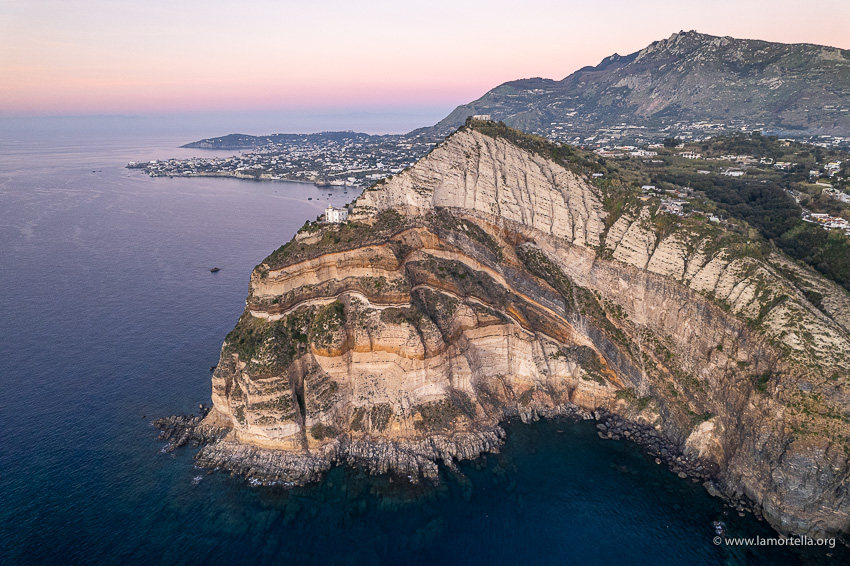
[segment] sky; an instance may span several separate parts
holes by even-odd
[[[212,0],[0,0],[0,117],[99,115],[140,115],[197,112],[390,112],[438,114],[475,99],[503,81],[538,76],[560,79],[615,52],[626,55],[681,30],[790,43],[809,42],[850,49],[850,0],[715,0],[698,2],[689,0],[591,0],[385,1],[335,1],[254,0],[247,2]]]

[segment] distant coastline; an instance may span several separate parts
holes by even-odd
[[[261,137],[234,134],[192,142],[180,147],[208,150],[224,150],[250,147],[252,150],[225,157],[194,157],[186,159],[175,159],[129,162],[127,168],[142,169],[151,177],[223,177],[260,180],[310,182],[317,186],[366,187],[405,170],[431,150],[439,140],[425,135],[398,135],[376,136],[355,132],[323,132],[315,134],[275,134]]]
[[[144,171],[149,176],[153,178],[196,178],[200,177],[215,178],[231,178],[243,180],[262,182],[284,182],[306,184],[312,185],[318,188],[329,188],[361,189],[364,187],[353,184],[331,184],[330,182],[321,180],[297,179],[264,175],[257,176],[228,171],[185,173],[176,173],[160,174],[149,172],[146,168],[146,164],[139,165],[134,162],[130,162],[124,168],[131,169],[139,169]]]

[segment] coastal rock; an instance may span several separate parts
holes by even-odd
[[[309,225],[254,269],[245,312],[226,339],[212,379],[213,408],[201,422],[174,423],[166,440],[186,443],[203,434],[206,442],[196,458],[200,465],[229,470],[258,482],[296,484],[314,481],[335,464],[358,465],[377,473],[398,473],[418,480],[436,478],[438,467],[499,449],[504,435],[498,423],[513,417],[526,422],[557,416],[597,420],[600,439],[629,438],[681,476],[706,481],[732,500],[748,499],[780,531],[822,536],[850,530],[850,468],[846,452],[850,435],[847,364],[850,348],[848,326],[827,313],[850,313],[850,296],[813,272],[804,272],[823,292],[827,314],[810,304],[777,262],[742,252],[743,244],[718,245],[723,227],[686,225],[661,235],[652,225],[652,211],[605,206],[612,200],[588,178],[594,162],[498,125],[470,122],[410,169],[362,193],[345,225]]]

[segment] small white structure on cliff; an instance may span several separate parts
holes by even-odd
[[[485,121],[492,121],[492,116],[489,114],[482,114],[480,115],[474,115],[473,114],[472,119],[476,120]]]
[[[343,223],[347,221],[349,211],[347,207],[337,208],[329,205],[325,211],[324,215],[325,217],[325,222],[330,223]]]

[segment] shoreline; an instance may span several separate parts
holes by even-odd
[[[244,180],[263,182],[286,182],[306,184],[310,184],[318,188],[332,188],[357,189],[364,190],[369,187],[349,184],[338,185],[317,181],[301,179],[277,178],[265,177],[261,176],[243,175],[238,173],[226,172],[201,173],[187,174],[161,174],[151,175],[144,167],[124,165],[124,168],[134,170],[142,170],[149,178],[197,178],[201,177],[216,178],[230,178]]]
[[[506,410],[496,426],[450,436],[433,435],[420,440],[401,442],[354,439],[345,434],[311,452],[294,452],[264,448],[237,441],[229,427],[223,426],[211,406],[200,404],[200,414],[171,416],[155,420],[151,423],[161,431],[156,440],[168,442],[161,452],[169,452],[188,444],[200,449],[193,457],[196,465],[214,471],[228,471],[232,477],[241,477],[253,485],[292,487],[304,486],[320,482],[331,468],[338,466],[358,467],[373,475],[404,477],[413,485],[423,482],[439,482],[439,465],[455,470],[457,461],[473,461],[483,455],[498,453],[507,438],[503,425],[519,422],[526,425],[542,420],[571,422],[594,421],[599,440],[628,440],[638,445],[643,453],[681,479],[702,484],[708,495],[722,499],[724,507],[742,517],[751,514],[760,522],[765,521],[760,506],[744,495],[730,495],[716,464],[688,456],[660,431],[649,425],[630,420],[603,408],[589,412],[574,405],[562,405],[551,408],[533,408],[525,412]],[[779,535],[792,534],[780,532],[770,525]]]

